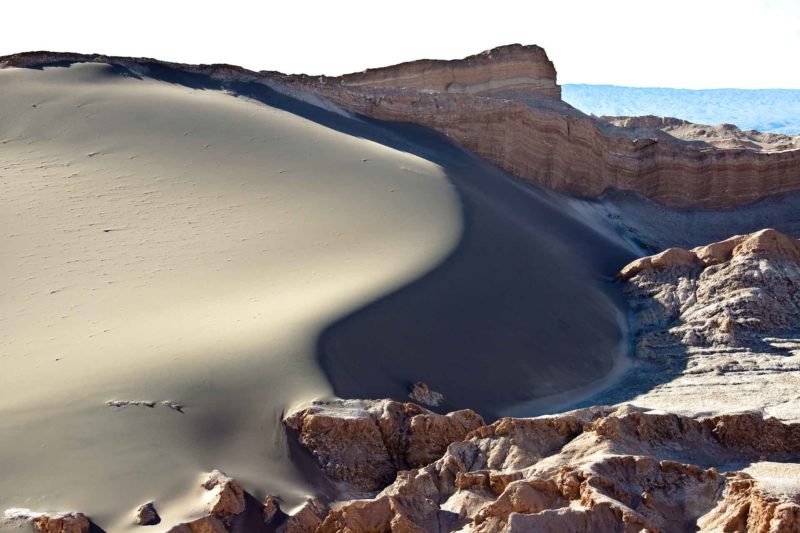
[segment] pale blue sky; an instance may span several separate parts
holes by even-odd
[[[659,0],[439,1],[435,0],[367,1],[230,1],[140,0],[133,2],[88,0],[30,1],[4,2],[0,54],[37,49],[143,56],[186,62],[230,62],[251,68],[296,72],[337,74],[424,57],[457,58],[502,44],[517,42],[542,45],[556,63],[560,82],[699,88],[726,87],[759,88],[800,88],[800,0]]]

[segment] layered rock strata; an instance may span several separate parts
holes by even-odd
[[[729,207],[753,202],[763,197],[800,190],[800,154],[797,137],[761,135],[725,127],[709,127],[677,124],[672,120],[602,119],[586,115],[561,101],[554,67],[543,50],[536,46],[508,45],[456,61],[421,60],[339,77],[288,75],[272,72],[256,72],[229,65],[185,65],[152,60],[63,53],[37,52],[1,57],[0,67],[21,67],[87,61],[116,64],[146,74],[149,69],[169,69],[204,75],[223,83],[258,82],[333,110],[331,102],[347,110],[383,120],[420,124],[441,132],[473,152],[517,176],[555,190],[592,198],[609,189],[634,191],[665,205],[681,207]]]

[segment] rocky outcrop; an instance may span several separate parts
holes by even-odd
[[[543,48],[534,45],[526,46],[516,44],[496,48],[463,59],[447,61],[441,60],[419,60],[381,68],[372,69],[335,78],[322,78],[329,82],[339,83],[349,87],[374,88],[397,88],[422,92],[455,93],[508,98],[532,95],[559,100],[562,92],[556,82],[556,70]]]
[[[755,151],[779,151],[794,150],[800,148],[800,135],[789,135],[755,131],[756,130],[744,131],[731,124],[710,125],[696,124],[681,119],[648,115],[636,117],[597,117],[602,121],[618,127],[624,128],[634,135],[640,134],[646,136],[661,133],[667,134],[658,136],[667,140],[669,136],[686,141],[695,142],[700,146],[707,145],[722,149],[741,149]]]
[[[380,83],[366,74],[367,81],[358,85],[350,83],[351,76],[336,78],[293,76],[275,76],[280,82],[321,96],[349,110],[383,120],[416,123],[439,131],[475,153],[511,173],[549,188],[576,195],[594,197],[608,189],[631,190],[666,205],[680,207],[727,207],[749,203],[766,196],[797,190],[800,186],[800,153],[798,137],[763,135],[726,128],[666,124],[656,121],[615,121],[587,116],[551,95],[536,91],[491,91],[483,93],[453,92],[436,83],[426,83],[424,74],[417,73],[418,82],[408,81],[412,74],[403,64],[375,72],[404,72],[402,76],[380,78]],[[481,67],[491,74],[491,60],[502,64],[504,56],[525,47],[513,46],[496,48],[484,54],[485,62]],[[542,72],[549,71],[550,61],[542,54],[530,54],[527,59],[538,64]],[[465,58],[465,65],[475,66],[473,58]]]
[[[286,516],[272,496],[262,506],[234,480],[215,470],[202,485],[209,491],[207,514],[169,529],[170,533],[228,533],[261,530],[262,526],[241,517],[263,517],[263,530],[284,533],[315,533],[390,531],[404,532],[621,531],[631,532],[756,531],[795,532],[800,524],[800,424],[789,424],[750,413],[695,418],[623,406],[587,408],[559,415],[525,419],[504,418],[489,425],[479,425],[440,450],[430,462],[397,472],[396,478],[379,492],[351,501],[348,489],[341,493],[345,499],[332,505],[313,497]],[[387,401],[325,403],[324,415],[312,408],[299,412],[296,420],[310,422],[298,433],[326,471],[331,457],[314,446],[338,450],[335,460],[357,465],[373,440],[353,419],[371,418],[362,411],[371,409],[378,418],[394,407],[427,415],[423,409]],[[30,520],[41,532],[82,533],[89,530],[89,520],[79,513],[49,514],[9,512],[5,516]],[[388,441],[401,442],[411,426],[390,423]],[[314,416],[325,416],[326,423],[315,423]],[[744,472],[731,465],[750,464]]]
[[[745,473],[739,472],[728,475],[724,496],[717,506],[697,521],[702,530],[717,531],[746,531],[780,533],[794,533],[800,530],[800,493],[790,494],[765,490],[760,486],[757,480]]]
[[[0,68],[34,66],[67,62],[99,62],[117,64],[146,75],[149,68],[167,68],[206,76],[220,83],[259,82],[327,109],[344,109],[383,120],[420,124],[440,132],[511,173],[554,190],[593,198],[608,189],[635,191],[665,205],[681,207],[730,207],[755,201],[766,196],[800,190],[800,153],[797,136],[782,136],[740,131],[730,126],[703,126],[654,117],[613,119],[588,116],[561,101],[554,68],[543,49],[536,46],[507,45],[456,61],[422,60],[338,77],[287,75],[274,72],[255,72],[231,65],[186,65],[153,60],[64,53],[34,52],[0,57]]]
[[[636,260],[621,270],[620,277],[627,282],[625,290],[635,305],[634,323],[639,334],[637,350],[641,354],[667,348],[703,347],[767,349],[765,338],[800,331],[800,241],[769,228],[749,235],[738,236],[716,243],[689,250],[672,248],[654,256]]]
[[[620,273],[631,307],[630,322],[635,341],[633,354],[637,364],[630,382],[653,383],[646,392],[628,400],[641,405],[687,413],[757,410],[788,421],[800,421],[800,272],[800,241],[770,229],[735,237],[689,250],[673,248],[656,255],[639,259],[624,267]]]
[[[91,527],[90,521],[83,513],[75,512],[58,512],[54,513],[46,512],[45,513],[35,512],[28,509],[9,509],[4,514],[3,520],[0,521],[0,526],[5,525],[18,525],[21,523],[27,523],[33,526],[34,530],[41,533],[88,533]]]
[[[386,400],[378,401],[340,400],[331,402],[319,402],[286,418],[284,424],[297,432],[300,440],[315,456],[328,476],[334,480],[344,482],[361,491],[379,490],[393,480],[398,470],[425,465],[439,457],[451,442],[460,440],[471,431],[483,425],[482,418],[468,409],[443,415],[436,414],[410,403],[402,403]]]
[[[742,520],[745,525],[768,524],[775,531],[797,527],[797,494],[777,494],[748,473],[719,471],[732,462],[795,461],[800,457],[800,425],[784,423],[752,414],[725,415],[698,419],[670,414],[650,413],[628,407],[586,409],[562,415],[529,419],[503,419],[470,432],[464,440],[452,443],[440,458],[427,465],[399,472],[395,481],[371,499],[347,502],[330,511],[315,531],[322,532],[347,531],[642,531],[695,531],[698,526],[710,530]],[[349,413],[342,413],[339,418],[348,419]]]

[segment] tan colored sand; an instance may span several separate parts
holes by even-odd
[[[284,408],[331,392],[314,359],[314,340],[323,325],[422,274],[440,261],[459,240],[461,221],[457,197],[439,167],[417,157],[329,129],[291,114],[218,91],[195,90],[180,85],[117,75],[105,64],[80,64],[65,68],[0,70],[0,275],[0,455],[5,482],[0,491],[3,507],[80,510],[109,531],[125,530],[137,505],[155,499],[166,525],[191,512],[179,504],[194,493],[199,473],[219,467],[243,482],[297,501],[308,488],[288,461],[282,432],[276,429]],[[157,401],[156,406],[110,407],[108,400]],[[183,414],[160,404],[170,400],[185,406]]]

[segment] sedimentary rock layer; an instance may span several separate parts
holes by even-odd
[[[560,99],[561,91],[556,82],[556,70],[543,49],[537,46],[511,45],[490,50],[459,60],[419,60],[387,67],[371,69],[327,80],[351,87],[386,88],[399,88],[427,92],[462,93],[484,96],[502,97],[532,95]]]

